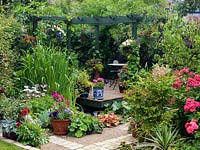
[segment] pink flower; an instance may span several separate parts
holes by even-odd
[[[93,79],[93,83],[97,83],[98,81],[99,80]]]
[[[187,112],[188,111],[193,112],[197,109],[195,108],[200,108],[200,102],[196,102],[195,100],[191,98],[187,98],[186,100],[186,104],[184,106],[184,111]]]
[[[191,77],[195,76],[195,73],[193,72],[189,72],[189,74]]]
[[[200,81],[200,75],[195,75],[194,78],[196,81]]]
[[[192,120],[191,122],[187,122],[185,125],[186,130],[188,134],[193,134],[195,130],[198,130],[199,128],[197,124],[197,120]]]
[[[181,87],[182,85],[181,80],[177,79],[179,80],[175,80],[177,81],[172,85],[173,88],[177,89]]]
[[[52,94],[53,98],[58,99],[60,97],[59,93],[58,93],[55,91],[53,91]]]
[[[180,74],[182,73],[178,70],[175,70],[175,72],[174,72],[176,76],[182,75]]]
[[[174,104],[175,102],[175,98],[171,98],[170,100],[170,104]]]
[[[179,72],[184,73],[189,73],[189,68],[184,68]]]
[[[192,88],[187,86],[185,90],[188,91]]]
[[[200,82],[194,78],[188,78],[187,85],[187,86],[197,88],[199,85],[200,87]]]
[[[104,79],[102,78],[98,78],[97,81],[100,82],[104,81]]]

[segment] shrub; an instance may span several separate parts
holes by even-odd
[[[182,19],[176,16],[173,18],[168,20],[168,21],[164,26],[163,34],[163,38],[157,43],[157,48],[162,50],[163,55],[159,56],[155,56],[159,62],[160,63],[164,64],[168,64],[170,67],[179,69],[185,67],[191,68],[192,70],[196,70],[200,61],[200,56],[199,52],[200,44],[200,29],[196,23],[187,23],[182,21]]]
[[[34,123],[26,121],[20,125],[17,130],[18,139],[16,139],[24,144],[25,144],[33,146],[38,147],[42,145],[47,143],[48,141],[48,137],[45,129],[42,129],[40,125],[38,123]]]
[[[33,114],[37,116],[42,112],[45,111],[49,110],[51,108],[55,101],[51,96],[46,95],[46,96],[38,98],[34,98],[28,101],[28,104],[27,105],[32,109],[30,109]]]
[[[126,99],[127,99],[132,107],[133,113],[132,115],[135,120],[136,123],[138,128],[138,136],[142,136],[150,134],[151,132],[155,130],[155,124],[159,125],[163,125],[167,124],[172,123],[172,120],[176,114],[176,110],[171,109],[169,106],[171,97],[173,96],[173,90],[171,86],[173,82],[173,76],[166,74],[165,76],[152,77],[152,74],[148,73],[147,73],[145,77],[140,77],[139,80],[136,84],[136,85],[131,86],[127,93]]]
[[[16,63],[15,61],[17,60],[17,56],[13,49],[14,49],[14,41],[16,37],[21,33],[19,33],[20,29],[20,25],[16,22],[16,20],[12,18],[6,18],[0,17],[1,22],[0,23],[0,63],[0,88],[2,88],[3,87],[6,93],[6,94],[10,94],[11,90],[12,92],[13,83],[12,76],[14,72],[14,64]]]

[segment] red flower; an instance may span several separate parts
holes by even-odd
[[[24,116],[28,115],[29,111],[29,109],[28,108],[24,108],[21,112],[21,115]]]
[[[20,127],[21,123],[22,122],[17,122],[16,125],[18,127]]]

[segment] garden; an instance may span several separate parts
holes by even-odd
[[[103,130],[114,128],[122,124],[129,124],[129,132],[137,143],[118,143],[118,150],[132,150],[136,149],[155,150],[200,150],[200,52],[200,2],[193,0],[86,0],[34,0],[26,0],[22,2],[17,0],[0,0],[0,101],[0,132],[4,138],[10,139],[26,145],[39,148],[48,143],[50,136],[81,138],[94,134],[104,134]],[[102,109],[96,109],[82,105],[79,101],[86,100],[97,102],[105,102],[107,89],[114,91],[122,95],[122,99],[104,104]],[[5,142],[0,140],[0,147],[8,150],[20,148]],[[113,73],[112,66],[119,66]],[[108,92],[111,97],[116,95]]]

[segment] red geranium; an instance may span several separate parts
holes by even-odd
[[[21,123],[22,122],[17,122],[16,125],[18,127],[20,127]]]
[[[29,111],[29,109],[28,108],[24,108],[21,112],[21,115],[24,116],[28,115]]]

